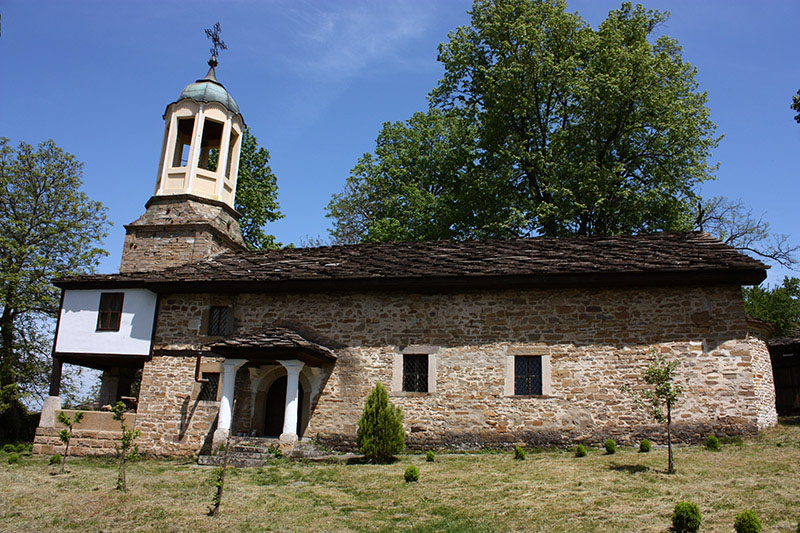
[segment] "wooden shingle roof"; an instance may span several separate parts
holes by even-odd
[[[225,253],[208,260],[157,271],[69,277],[57,279],[54,284],[63,288],[118,287],[146,287],[159,292],[226,290],[330,290],[364,288],[420,288],[454,286],[565,286],[590,284],[631,285],[647,283],[723,283],[756,284],[766,277],[766,265],[703,233],[675,233],[628,236],[551,238],[380,243],[275,250],[266,252],[246,251]]]

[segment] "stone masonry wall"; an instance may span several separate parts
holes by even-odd
[[[597,442],[611,435],[624,442],[646,435],[657,442],[664,432],[618,388],[622,385],[640,386],[651,347],[680,360],[679,379],[686,391],[674,413],[676,435],[679,440],[696,441],[709,433],[750,434],[775,422],[771,369],[763,342],[748,337],[739,286],[658,288],[513,290],[436,294],[371,293],[353,294],[245,294],[233,296],[236,334],[252,333],[274,323],[293,328],[334,349],[338,359],[315,406],[305,434],[339,447],[352,447],[365,397],[378,380],[390,386],[395,354],[408,345],[438,346],[435,394],[392,393],[391,401],[403,407],[409,446],[421,447],[443,446],[471,448],[520,442],[537,443]],[[152,451],[159,453],[196,453],[213,428],[217,402],[195,408],[185,395],[192,385],[193,359],[164,356],[146,364],[140,397],[141,427]],[[161,296],[155,349],[195,349],[209,340],[199,334],[203,309],[229,295],[181,294]],[[526,353],[550,355],[552,395],[544,397],[504,396],[506,355]]]
[[[120,268],[120,272],[156,270],[207,259],[222,252],[244,248],[239,223],[225,208],[189,198],[185,195],[154,197],[143,215],[131,224],[127,225]],[[227,237],[222,239],[211,227]]]

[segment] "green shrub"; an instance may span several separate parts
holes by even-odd
[[[18,443],[16,446],[16,452],[22,454],[26,453],[30,453],[32,450],[32,444],[30,443]]]
[[[62,456],[59,454],[55,454],[50,457],[49,462],[50,465],[60,465],[62,462]]]
[[[8,454],[13,453],[17,450],[16,449],[15,445],[8,443],[10,444],[5,444],[2,449],[3,453]]]
[[[613,454],[615,453],[617,449],[617,445],[614,439],[609,438],[605,441],[604,446],[607,453],[608,454]]]
[[[719,439],[714,435],[709,435],[705,441],[705,446],[707,450],[714,451],[719,451],[721,448]]]
[[[762,529],[761,523],[755,511],[751,510],[745,510],[738,514],[735,519],[734,528],[737,533],[760,533]]]
[[[8,456],[7,460],[8,464],[15,464],[19,463],[19,455],[16,453],[12,453]]]
[[[644,439],[640,442],[639,451],[639,452],[644,453],[648,453],[651,451],[651,447],[652,447],[651,443],[648,439]]]
[[[517,445],[517,446],[514,447],[514,459],[517,460],[525,460],[527,454],[525,450],[521,447]]]
[[[416,482],[419,480],[420,474],[419,470],[416,466],[412,465],[405,470],[404,477],[406,483],[412,482]]]
[[[434,462],[435,460],[435,456],[434,452],[429,450],[429,451],[426,452],[426,461],[429,462]]]
[[[697,505],[691,502],[686,501],[676,502],[672,518],[673,530],[677,533],[694,533],[698,531],[700,527],[702,519],[701,514]]]
[[[405,431],[403,425],[403,414],[400,408],[389,403],[387,391],[382,383],[378,382],[367,398],[363,413],[358,423],[357,444],[359,450],[369,462],[387,463],[393,460],[395,455],[401,453],[405,446]]]
[[[587,455],[587,451],[586,447],[582,444],[579,444],[576,448],[576,449],[575,453],[576,457],[584,457]]]

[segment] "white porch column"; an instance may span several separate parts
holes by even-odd
[[[298,398],[299,382],[299,375],[304,365],[303,361],[293,360],[283,360],[278,362],[287,369],[287,382],[285,407],[283,431],[279,438],[281,442],[292,444],[298,440],[297,432],[297,420],[299,400]]]
[[[212,446],[215,449],[227,439],[231,428],[232,412],[236,374],[238,370],[246,361],[242,359],[226,359],[223,364],[222,387],[222,396],[219,409],[217,428],[214,433],[213,437]]]

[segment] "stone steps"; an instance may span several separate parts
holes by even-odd
[[[255,467],[262,466],[271,459],[276,458],[277,452],[281,449],[279,440],[275,438],[257,437],[231,437],[228,458],[228,465],[236,467]],[[323,459],[331,457],[330,453],[321,449],[308,439],[302,439],[295,444],[288,456],[292,458]],[[198,458],[198,464],[208,466],[220,466],[223,461],[222,454],[215,455],[203,455]]]

